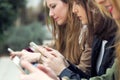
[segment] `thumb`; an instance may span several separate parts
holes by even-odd
[[[9,53],[11,54],[9,55],[13,57],[12,58],[15,56],[21,57],[22,55],[22,53],[18,51],[16,52]]]
[[[39,64],[38,63],[37,68],[45,73],[48,73],[48,68],[45,66],[41,64]]]
[[[23,60],[20,62],[22,67],[26,69],[30,72],[33,73],[31,72],[35,72],[39,70],[30,63],[27,61]]]

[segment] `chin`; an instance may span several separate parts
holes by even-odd
[[[57,22],[57,23],[59,26],[64,24],[64,22]]]
[[[86,25],[88,23],[86,22],[82,22],[83,25]]]

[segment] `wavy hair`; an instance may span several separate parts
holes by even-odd
[[[57,23],[51,18],[50,17],[47,21],[47,23],[48,25],[50,21],[51,26],[52,24],[51,30],[55,44],[54,48],[58,50],[61,54],[65,56],[65,58],[71,62],[72,63],[76,65],[80,63],[80,59],[81,57],[82,51],[81,47],[79,43],[79,34],[80,36],[82,26],[79,20],[76,15],[75,16],[72,12],[72,8],[73,2],[72,4],[71,0],[60,0],[63,2],[67,4],[68,4],[69,8],[68,7],[67,19],[66,23],[63,25],[57,25]],[[46,13],[48,14],[48,9],[46,9]]]
[[[116,56],[118,60],[118,72],[117,70],[118,74],[118,79],[120,79],[119,75],[120,77],[119,73],[120,75],[120,18],[119,20],[115,20],[116,24],[117,22],[118,27],[116,35],[116,41],[115,45],[116,49]],[[105,7],[99,4],[97,4],[94,0],[93,2],[100,10],[103,15],[106,15],[110,17],[111,19],[112,17],[109,12],[105,9]],[[112,4],[116,5],[117,10],[120,12],[120,1],[118,0],[111,0]]]

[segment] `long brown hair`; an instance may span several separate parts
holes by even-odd
[[[91,0],[72,0],[74,1],[78,4],[83,6],[86,11],[88,19],[88,25],[89,35],[87,36],[91,36],[87,38],[89,39],[87,40],[92,41],[92,37],[95,35],[97,35],[99,38],[104,39],[105,39],[105,40],[110,38],[110,37],[115,35],[116,31],[116,24],[114,27],[114,23],[115,24],[113,20],[108,17],[105,18],[100,12],[101,11],[97,8],[96,4],[95,6]],[[91,14],[89,17],[88,13],[90,10]],[[108,27],[111,26],[110,28]],[[88,4],[88,8],[87,6]]]
[[[74,1],[79,5],[83,5],[81,6],[85,9],[88,21],[87,27],[88,29],[88,35],[87,33],[88,37],[87,35],[87,41],[90,47],[92,46],[93,37],[94,29],[93,15],[91,11],[90,10],[89,6],[88,5],[88,0],[71,0]],[[90,13],[90,14],[89,15],[89,13]]]
[[[94,35],[97,35],[99,38],[104,39],[105,39],[105,40],[110,38],[110,37],[115,35],[116,31],[116,26],[113,25],[115,24],[114,21],[108,19],[108,17],[106,18],[104,18],[102,14],[101,14],[99,10],[96,6],[96,5],[93,4],[92,1],[87,2],[89,1],[87,0],[71,0],[74,1],[78,4],[83,6],[83,7],[86,11],[88,19],[88,27],[87,25],[88,29],[88,34],[89,34],[87,38],[89,45],[90,47],[92,45],[92,41],[94,40],[92,40]],[[88,14],[89,10],[90,12],[91,15]],[[111,26],[110,28],[108,27]]]
[[[68,4],[69,7],[66,24],[62,25],[59,26],[51,17],[50,20],[49,20],[52,25],[51,29],[52,31],[53,37],[55,41],[55,49],[56,49],[64,55],[66,59],[67,59],[72,63],[77,65],[78,64],[79,64],[81,56],[81,52],[82,52],[79,42],[79,37],[81,30],[82,25],[81,24],[79,20],[76,15],[75,16],[72,12],[72,8],[73,2],[72,4],[71,0],[60,0],[63,2],[67,4]]]

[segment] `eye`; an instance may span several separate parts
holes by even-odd
[[[56,7],[55,3],[54,5],[51,5],[51,8],[55,8]]]

